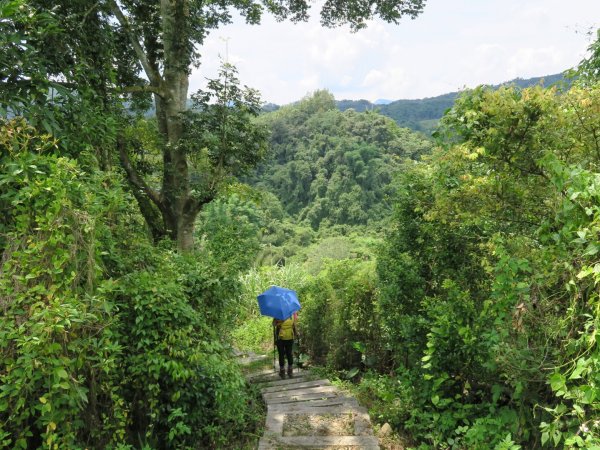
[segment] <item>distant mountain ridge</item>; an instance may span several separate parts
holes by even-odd
[[[352,108],[358,112],[363,112],[369,110],[374,110],[393,119],[401,126],[429,134],[435,129],[437,123],[447,109],[450,109],[461,92],[457,91],[433,97],[420,99],[402,99],[385,103],[381,100],[372,103],[367,100],[340,100],[336,102],[338,107],[342,111]],[[525,88],[541,84],[548,86],[567,81],[562,73],[539,77],[535,77],[527,79],[518,78],[496,85],[490,85],[494,89],[508,85],[514,85],[520,88]]]

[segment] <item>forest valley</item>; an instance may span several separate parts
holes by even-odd
[[[206,33],[231,19],[227,8],[238,8],[250,23],[259,23],[263,11],[282,19],[305,20],[306,2],[162,2],[160,8],[148,2],[79,0],[51,8],[49,1],[4,0],[0,2],[0,108],[0,305],[0,448],[176,449],[253,448],[262,427],[264,407],[233,357],[233,349],[269,352],[272,344],[270,319],[259,316],[255,296],[273,283],[289,287],[299,293],[302,363],[320,368],[355,393],[378,424],[389,423],[408,449],[483,449],[600,448],[600,353],[597,341],[600,318],[600,35],[565,87],[482,87],[462,93],[429,139],[374,111],[339,110],[331,93],[319,90],[296,103],[265,114],[257,91],[241,86],[234,66],[224,64],[220,76],[188,100],[186,76]],[[358,30],[374,15],[394,24],[402,15],[418,16],[424,2],[372,2],[363,10],[341,11],[327,1],[321,14],[325,25],[347,24]],[[155,117],[145,115],[154,99]]]

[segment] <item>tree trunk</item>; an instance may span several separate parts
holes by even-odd
[[[159,123],[159,129],[163,131],[165,138],[165,147],[163,151],[163,173],[162,198],[166,212],[165,221],[168,234],[177,241],[179,250],[188,251],[193,249],[193,241],[194,221],[198,211],[193,208],[189,208],[189,204],[193,203],[190,198],[189,174],[187,158],[184,150],[180,148],[180,142],[183,132],[182,113],[186,110],[187,90],[188,81],[186,73],[176,73],[164,78],[170,87],[174,83],[179,89],[170,90],[165,98],[157,98],[157,119]],[[184,230],[190,235],[183,238],[178,235]],[[170,81],[169,78],[175,78],[177,81]]]
[[[193,213],[191,214],[184,214],[179,217],[178,227],[177,234],[177,245],[179,250],[184,252],[193,249],[194,242],[194,238],[195,220],[197,213]]]
[[[202,204],[190,196],[189,168],[185,149],[181,148],[180,143],[184,130],[183,114],[186,110],[189,84],[189,68],[192,50],[189,44],[189,0],[160,0],[160,13],[162,33],[163,55],[162,73],[153,55],[147,55],[141,45],[135,30],[131,27],[115,0],[111,0],[109,4],[123,28],[127,31],[134,50],[149,80],[151,89],[154,94],[158,129],[163,138],[163,178],[160,192],[154,190],[137,174],[126,156],[121,156],[122,165],[127,172],[129,180],[134,186],[144,192],[156,206],[162,215],[164,227],[161,229],[156,222],[155,211],[147,205],[142,205],[141,212],[156,238],[156,233],[164,233],[176,242],[179,250],[185,252],[193,249],[194,222]]]
[[[182,114],[186,111],[189,82],[188,68],[190,55],[185,31],[188,9],[187,0],[161,0],[161,10],[164,47],[164,64],[163,77],[165,89],[162,96],[155,95],[157,117],[159,130],[164,136],[162,198],[166,212],[165,221],[169,234],[176,242],[180,251],[189,251],[193,249],[194,222],[198,211],[193,209],[187,210],[190,200],[189,171],[185,152],[179,145],[184,131]]]

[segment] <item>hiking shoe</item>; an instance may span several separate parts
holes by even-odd
[[[293,376],[293,371],[292,367],[288,367],[287,372],[289,378],[292,378]]]
[[[282,367],[279,371],[279,374],[280,378],[285,378],[285,372],[283,368]]]

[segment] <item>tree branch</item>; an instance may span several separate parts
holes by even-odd
[[[121,164],[127,175],[128,179],[131,183],[133,185],[144,192],[153,203],[163,212],[164,206],[160,193],[149,186],[147,184],[139,175],[133,166],[127,152],[125,144],[121,135],[117,139],[117,145]]]
[[[157,95],[163,97],[163,91],[159,87],[151,85],[144,85],[142,86],[127,86],[122,88],[122,92],[127,93],[152,93]]]
[[[204,206],[214,200],[216,196],[214,192],[210,192],[200,197],[188,197],[184,205],[183,209],[185,213],[197,215],[201,211]]]
[[[88,17],[93,11],[95,9],[100,5],[100,0],[90,7],[84,15],[81,21],[80,26],[83,26]]]
[[[161,77],[157,70],[155,70],[149,62],[147,56],[140,43],[137,37],[134,33],[127,19],[115,0],[109,0],[109,5],[119,22],[127,34],[135,52],[146,74],[151,82],[157,86],[161,86]]]

